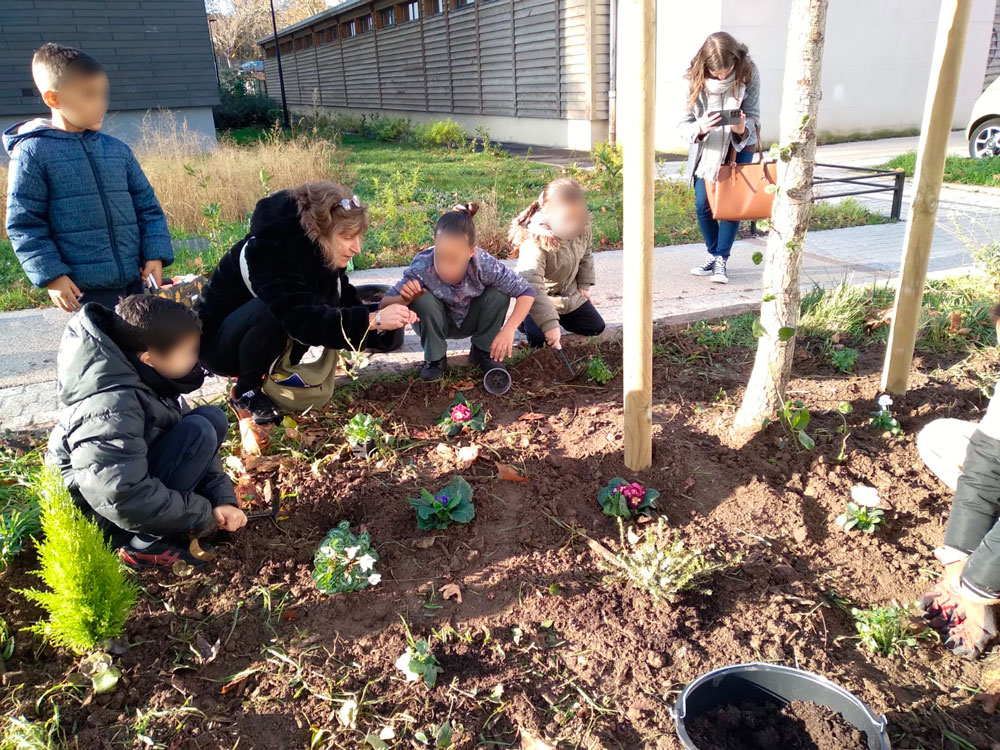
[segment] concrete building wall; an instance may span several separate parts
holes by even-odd
[[[821,133],[843,134],[883,130],[899,131],[920,128],[941,2],[937,0],[837,0],[829,5],[822,77],[823,96],[818,117]],[[688,88],[682,74],[705,37],[717,29],[726,30],[748,46],[762,78],[761,117],[765,141],[776,141],[784,70],[787,22],[791,0],[705,0],[684,9],[669,0],[661,0],[658,5],[659,17],[671,19],[658,27],[657,66],[657,149],[677,151],[687,149],[674,132]],[[953,128],[964,128],[974,102],[982,90],[997,0],[974,0],[953,124]]]

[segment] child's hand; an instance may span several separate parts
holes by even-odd
[[[425,291],[421,283],[415,279],[411,279],[401,287],[399,296],[407,306],[424,294]]]
[[[581,295],[589,302],[593,303],[591,295],[588,289],[582,288],[578,288]]]
[[[494,339],[491,346],[490,353],[491,358],[499,362],[502,362],[513,354],[514,330],[513,328],[508,329],[505,325],[500,331]]]
[[[49,295],[54,305],[63,310],[71,313],[80,309],[79,299],[82,297],[82,293],[72,280],[66,274],[55,279],[46,286]]]
[[[157,287],[162,286],[162,278],[163,264],[162,260],[149,260],[144,265],[141,271],[142,280],[146,285],[149,276],[152,275],[156,282]]]
[[[386,331],[399,329],[408,324],[419,322],[419,317],[405,305],[396,303],[390,305],[380,310],[380,330]]]
[[[550,347],[556,349],[561,349],[561,330],[559,326],[556,326],[544,333],[546,343]]]
[[[247,522],[247,518],[244,512],[236,506],[227,504],[223,504],[215,507],[213,510],[213,515],[220,530],[227,531],[235,531],[245,526]]]

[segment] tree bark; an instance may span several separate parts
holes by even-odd
[[[763,289],[758,343],[753,370],[743,400],[734,420],[734,435],[745,440],[761,428],[766,418],[773,417],[782,405],[792,366],[795,340],[794,335],[800,313],[800,277],[802,250],[811,206],[816,143],[816,115],[821,94],[820,81],[828,0],[793,0],[790,15],[780,120],[780,152],[777,170],[777,185],[764,260]]]

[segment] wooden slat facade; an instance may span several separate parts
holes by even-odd
[[[384,0],[370,4],[352,3],[341,12],[335,8],[279,34],[287,102],[294,107],[324,106],[425,112],[591,120],[606,119],[609,69],[609,0],[480,0],[457,7],[455,0],[443,12],[424,15],[436,7],[436,0],[420,0],[420,19],[407,21],[407,4]],[[274,44],[264,39],[267,91],[272,98],[280,99]],[[370,14],[375,20],[374,29],[349,37],[347,29],[351,21]],[[387,25],[381,11],[394,7],[396,24]]]

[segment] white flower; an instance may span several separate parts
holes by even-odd
[[[360,549],[360,546],[354,546],[352,547],[347,547],[344,551],[348,559],[354,559]]]
[[[343,704],[338,713],[338,720],[346,727],[352,729],[356,729],[357,725],[356,721],[357,719],[358,703],[354,700],[346,700]]]
[[[857,504],[868,508],[873,508],[878,507],[880,500],[877,488],[860,485],[856,485],[851,490],[851,497]]]
[[[847,518],[846,514],[839,514],[835,520],[835,523],[839,526],[843,527],[846,523],[848,519]]]
[[[381,574],[373,573],[368,578],[368,583],[373,586],[378,584],[380,582],[382,577]]]
[[[639,540],[639,536],[633,531],[631,527],[630,527],[627,533],[627,540],[632,544],[636,544]]]
[[[881,409],[885,410],[889,407],[893,405],[893,400],[888,394],[884,394],[879,397],[877,402]]]
[[[411,661],[411,653],[409,648],[396,660],[395,667],[404,673],[405,678],[407,682],[412,682],[416,681],[421,677],[418,673],[413,671],[410,667]]]
[[[366,554],[358,559],[358,563],[362,572],[366,572],[374,568],[375,560],[370,554]]]
[[[319,549],[319,553],[328,557],[334,557],[334,552],[332,546],[328,545],[324,545]]]
[[[385,726],[379,734],[379,739],[384,740],[389,740],[394,739],[396,735],[392,726]]]

